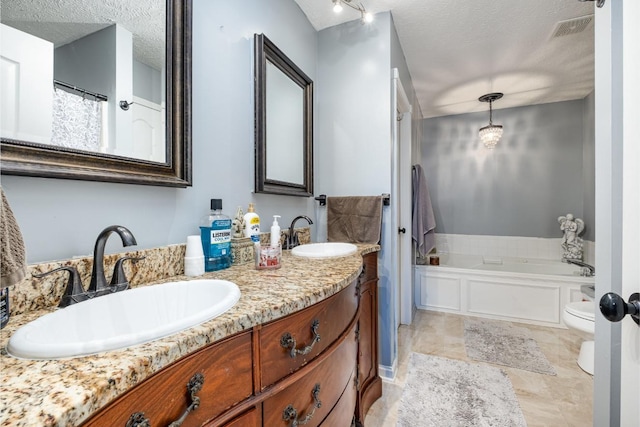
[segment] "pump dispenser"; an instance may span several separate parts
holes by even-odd
[[[275,248],[279,246],[280,244],[280,235],[281,229],[278,222],[278,218],[280,218],[280,215],[274,215],[274,220],[270,230],[271,230],[271,233],[270,246]]]
[[[249,203],[247,212],[244,216],[244,237],[250,237],[254,243],[260,243],[260,219],[258,215],[254,210],[254,203]]]

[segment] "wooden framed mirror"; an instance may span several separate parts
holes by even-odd
[[[313,81],[263,34],[256,34],[254,38],[255,70],[255,192],[309,197],[313,195]]]
[[[175,187],[186,187],[192,184],[191,143],[191,44],[192,0],[150,0],[144,4],[138,4],[132,0],[120,0],[106,5],[127,18],[131,18],[131,10],[140,10],[140,15],[134,15],[141,27],[150,25],[142,18],[152,13],[162,14],[165,10],[166,15],[158,16],[165,33],[159,35],[161,46],[160,64],[162,68],[159,86],[163,95],[162,104],[163,110],[159,112],[159,125],[155,132],[160,134],[160,144],[155,157],[147,158],[104,150],[93,151],[39,142],[37,137],[7,137],[3,127],[0,149],[1,153],[0,166],[1,174],[164,186]],[[113,111],[122,114],[120,110],[126,111],[136,99],[114,97],[108,100],[110,119]],[[47,103],[43,102],[39,105],[26,105],[30,109],[45,108]],[[32,6],[43,9],[47,3],[30,2]],[[129,133],[124,133],[126,137],[132,140],[131,145],[135,145],[137,139]],[[47,80],[52,92],[57,92],[60,88]],[[93,6],[88,6],[84,0],[82,10],[94,10]],[[9,19],[3,5],[3,23]],[[106,21],[116,25],[118,21],[109,17]],[[61,22],[72,22],[68,15]],[[111,133],[121,137],[119,130]],[[138,37],[134,34],[132,38],[135,42]],[[16,135],[29,135],[25,132]]]

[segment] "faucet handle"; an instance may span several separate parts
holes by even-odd
[[[138,257],[124,256],[126,257],[119,258],[116,262],[110,284],[110,286],[113,292],[116,292],[128,289],[131,287],[126,276],[123,266],[124,262],[129,260],[135,263],[146,258],[147,257]]]
[[[66,288],[60,301],[58,307],[63,308],[75,303],[87,300],[91,297],[85,291],[78,272],[76,268],[72,266],[63,266],[41,274],[32,274],[33,277],[42,278],[56,272],[63,270],[68,272],[69,276]]]

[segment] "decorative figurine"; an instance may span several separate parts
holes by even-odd
[[[561,245],[564,250],[563,257],[563,261],[569,259],[583,261],[583,239],[579,236],[584,230],[585,225],[582,219],[576,218],[571,214],[566,214],[568,215],[558,217],[558,222],[561,224],[560,229],[564,232]]]
[[[232,238],[243,238],[244,218],[244,214],[241,206],[238,206],[235,217],[232,221]]]

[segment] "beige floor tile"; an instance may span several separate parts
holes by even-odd
[[[525,327],[557,372],[557,376],[545,375],[503,366],[493,365],[504,370],[510,379],[526,420],[529,427],[587,427],[592,425],[593,378],[579,368],[576,362],[582,341],[585,337],[568,330],[516,323],[511,323],[516,326]],[[401,326],[399,330],[398,368],[395,381],[383,383],[383,397],[372,406],[365,419],[365,427],[394,427],[397,422],[397,414],[407,373],[409,354],[415,352],[477,363],[467,357],[464,341],[464,316],[419,310],[411,326]]]

